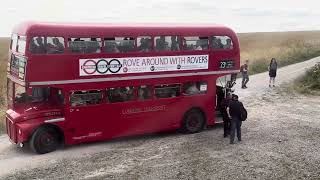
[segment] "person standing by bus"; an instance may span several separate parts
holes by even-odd
[[[245,63],[246,64],[244,64],[240,67],[240,71],[242,75],[242,87],[243,89],[247,88],[246,84],[248,83],[249,79],[248,70],[248,66],[249,60],[246,60]]]
[[[235,132],[236,131],[237,131],[237,135],[238,141],[241,141],[241,123],[242,125],[241,116],[241,108],[243,108],[243,104],[239,101],[238,100],[238,96],[234,94],[232,95],[232,99],[229,103],[227,109],[227,111],[229,119],[231,119],[231,125],[230,140],[230,144],[234,144]]]
[[[227,111],[228,105],[232,98],[232,94],[230,93],[228,93],[226,97],[226,98],[223,99],[220,105],[220,111],[222,115],[223,119],[224,129],[224,133],[223,137],[225,138],[226,137],[230,134],[230,130],[231,126],[230,125],[230,121]]]
[[[269,67],[268,66],[270,80],[269,81],[269,86],[270,88],[272,83],[273,83],[273,87],[275,87],[275,79],[277,72],[277,63],[275,58],[272,58],[270,62]]]

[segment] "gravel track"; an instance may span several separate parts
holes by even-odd
[[[0,179],[232,179],[319,179],[320,175],[320,97],[309,97],[287,92],[286,87],[267,88],[267,74],[263,73],[250,77],[249,88],[245,90],[237,89],[237,91],[248,110],[250,118],[242,125],[243,141],[232,145],[228,143],[230,139],[222,138],[223,130],[221,126],[211,127],[201,133],[186,135],[175,132],[156,134],[120,139],[111,141],[72,146],[44,155],[34,155],[28,150],[19,149],[12,146],[5,135],[0,136]],[[319,61],[319,57],[308,61],[279,69],[278,78],[279,84],[287,83],[301,74],[314,63]]]

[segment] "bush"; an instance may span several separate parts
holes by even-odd
[[[300,92],[306,94],[313,94],[320,95],[320,63],[319,63],[314,66],[314,67],[307,71],[305,75],[296,81],[296,86],[295,86],[299,93]]]

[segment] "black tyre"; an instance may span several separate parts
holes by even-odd
[[[194,109],[187,112],[184,117],[183,124],[183,131],[186,133],[195,133],[199,132],[204,129],[205,123],[205,119],[203,113],[199,110]]]
[[[44,154],[56,150],[59,145],[59,135],[57,131],[55,129],[42,126],[44,127],[39,127],[33,134],[30,140],[30,148],[36,153],[40,154]]]

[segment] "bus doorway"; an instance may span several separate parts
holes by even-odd
[[[229,93],[233,93],[234,91],[234,86],[236,83],[236,78],[237,74],[231,74],[223,76],[222,76],[216,79],[216,99],[215,112],[216,118],[215,122],[218,123],[222,123],[223,121],[223,117],[222,115],[223,111],[222,102],[227,98],[227,94]]]

